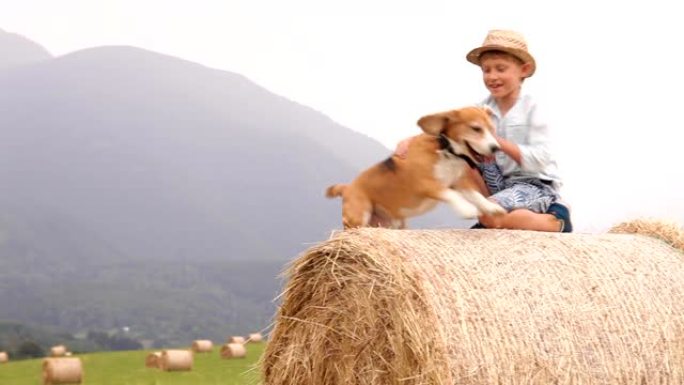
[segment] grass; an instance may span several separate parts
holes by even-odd
[[[224,385],[253,385],[258,383],[259,374],[254,367],[264,348],[265,344],[248,344],[247,349],[247,359],[220,359],[217,346],[212,353],[195,354],[192,371],[186,372],[165,372],[144,367],[145,358],[150,351],[132,351],[97,353],[78,355],[82,360],[84,371],[84,378],[83,385]],[[33,359],[0,364],[0,385],[42,385],[42,359]]]

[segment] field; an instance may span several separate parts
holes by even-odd
[[[97,353],[78,355],[82,360],[84,368],[84,378],[83,385],[224,385],[253,385],[258,383],[258,373],[254,367],[264,348],[265,344],[248,344],[247,359],[220,359],[217,347],[210,353],[195,354],[193,369],[189,372],[163,372],[157,369],[146,368],[144,364],[146,355],[151,351],[132,351]],[[42,385],[42,359],[11,362],[6,364],[0,364],[0,385]]]

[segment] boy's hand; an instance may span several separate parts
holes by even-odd
[[[404,139],[400,141],[397,145],[395,149],[394,154],[400,158],[405,159],[407,155],[410,142],[414,138],[413,136]]]
[[[520,165],[522,161],[522,155],[519,146],[515,143],[511,141],[505,139],[499,136],[496,136],[496,139],[499,144],[501,148],[501,151],[513,159],[517,163]]]

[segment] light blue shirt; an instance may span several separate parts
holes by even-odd
[[[502,171],[504,178],[510,180],[532,178],[536,178],[552,182],[554,189],[559,190],[562,184],[555,158],[551,151],[551,140],[547,123],[539,111],[537,105],[529,95],[521,95],[511,109],[503,117],[494,99],[490,96],[480,104],[491,108],[494,112],[493,120],[497,131],[497,135],[518,145],[521,153],[521,165],[503,152],[496,152],[496,161]]]

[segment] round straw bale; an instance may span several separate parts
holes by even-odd
[[[220,352],[221,358],[242,358],[246,357],[246,349],[244,344],[236,343],[227,343],[222,346]]]
[[[195,340],[192,345],[192,348],[193,352],[201,353],[210,352],[213,350],[213,345],[212,341],[208,340]]]
[[[613,233],[640,234],[657,238],[662,240],[674,247],[680,250],[684,251],[684,229],[676,222],[659,219],[640,218],[620,223],[612,227],[608,232]]]
[[[192,370],[193,360],[193,355],[192,351],[188,350],[162,350],[161,369],[165,371],[188,371]]]
[[[152,352],[147,355],[145,361],[145,366],[148,368],[160,368],[161,366],[162,353],[159,351],[155,352]]]
[[[83,379],[83,370],[80,358],[71,358],[59,357],[57,358],[46,358],[43,362],[42,373],[43,371],[43,384],[46,385],[73,384],[80,384]]]
[[[235,343],[244,344],[245,342],[245,338],[241,336],[232,336],[228,338],[227,343]]]
[[[51,347],[50,352],[50,356],[53,357],[64,357],[67,351],[66,347],[63,345],[58,345],[56,346]]]
[[[9,361],[9,356],[7,352],[2,351],[1,353],[0,351],[0,363],[5,363]]]
[[[568,234],[498,230],[396,230],[365,228],[341,232],[306,251],[290,265],[286,275],[288,279],[268,344],[260,362],[263,385],[295,385],[343,384],[347,385],[490,384],[548,385],[553,384],[684,384],[684,265],[681,251],[658,239],[634,234]]]
[[[258,333],[250,333],[248,337],[247,342],[254,343],[262,342],[263,341],[263,337],[262,334]]]

